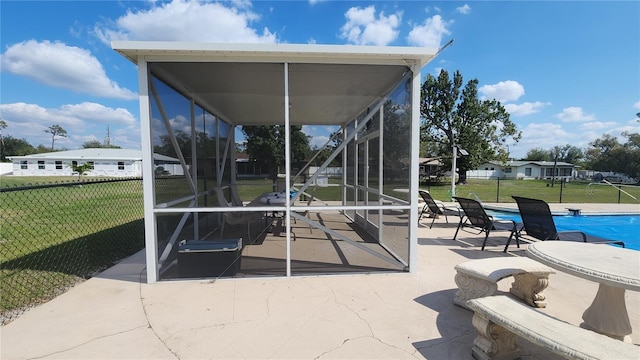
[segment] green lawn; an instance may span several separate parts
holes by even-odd
[[[551,203],[624,203],[628,204],[639,203],[640,195],[640,186],[622,186],[622,192],[611,186],[603,184],[593,184],[588,181],[571,181],[567,183],[556,182],[552,188],[549,180],[486,180],[470,179],[467,184],[460,184],[456,186],[456,192],[458,196],[463,197],[479,198],[482,202],[514,202],[512,195],[541,199]],[[267,191],[272,191],[272,184],[270,180],[243,180],[238,182],[238,188],[242,199],[246,201],[254,198]],[[451,182],[442,182],[433,184],[422,183],[419,188],[429,190],[435,199],[443,201],[450,201]],[[326,201],[337,201],[341,199],[341,188],[336,186],[316,188],[316,197]],[[407,199],[405,195],[392,191],[398,186],[390,185],[385,185],[385,193],[394,196]],[[337,184],[339,180],[331,179],[330,183]]]
[[[118,182],[94,183],[40,188],[7,192],[3,176],[3,187],[5,191],[0,192],[0,222],[0,242],[2,246],[0,253],[0,287],[4,295],[0,298],[0,309],[4,320],[7,313],[44,301],[57,295],[66,288],[110,266],[115,262],[141,249],[144,245],[143,205],[141,180]],[[35,182],[32,178],[5,177],[13,184],[21,186]],[[39,177],[37,183],[48,183],[48,178]]]

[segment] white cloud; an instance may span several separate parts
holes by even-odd
[[[580,122],[591,121],[595,120],[595,116],[592,114],[584,114],[582,107],[570,107],[564,108],[561,113],[556,114],[556,117],[565,122]]]
[[[528,150],[534,148],[551,148],[557,145],[565,145],[570,135],[560,124],[552,123],[531,123],[522,130],[522,137],[516,146],[512,147],[511,150],[514,157],[524,157]]]
[[[538,102],[526,102],[519,104],[504,104],[505,109],[513,116],[518,116],[529,115],[535,113],[540,112],[542,108],[546,106],[551,105],[551,103],[545,103],[537,101]]]
[[[94,31],[101,40],[107,44],[114,40],[185,41],[248,43],[277,43],[276,35],[266,27],[261,30],[256,30],[250,26],[251,22],[258,20],[259,16],[250,10],[251,2],[243,0],[231,2],[229,8],[224,3],[218,3],[183,0],[174,0],[168,3],[159,2],[149,10],[131,11],[109,24],[94,27]]]
[[[59,109],[50,109],[44,108],[36,104],[29,104],[22,102],[17,103],[5,104],[0,104],[0,109],[2,113],[2,117],[6,120],[10,129],[15,124],[28,124],[37,128],[44,129],[54,124],[60,125],[64,128],[69,127],[83,126],[81,119],[68,112],[64,112]]]
[[[491,85],[483,85],[477,90],[482,94],[481,98],[486,99],[494,99],[501,102],[515,101],[516,100],[525,94],[524,87],[516,81],[511,80],[507,80]]]
[[[606,129],[611,129],[618,124],[615,122],[605,122],[593,121],[595,122],[590,122],[584,123],[579,126],[579,129],[586,131],[592,131]]]
[[[466,15],[470,13],[471,11],[471,7],[467,4],[464,5],[456,8],[456,12]]]
[[[397,12],[388,16],[384,16],[384,12],[380,12],[376,19],[376,13],[375,6],[370,6],[366,8],[351,7],[345,14],[347,20],[341,29],[341,38],[345,39],[350,43],[358,45],[387,45],[392,42],[397,38],[399,32],[397,29],[400,24],[402,13]]]
[[[139,125],[134,116],[125,109],[107,107],[100,104],[87,102],[79,104],[72,104],[64,105],[58,108],[45,108],[38,105],[20,102],[8,104],[0,104],[0,109],[3,119],[8,123],[7,133],[12,134],[19,134],[18,138],[25,138],[32,144],[49,144],[50,136],[43,131],[53,124],[59,125],[67,131],[69,138],[60,141],[60,145],[70,145],[74,139],[79,140],[87,138],[86,128],[95,125],[100,125],[101,131],[110,125],[119,126],[123,125],[128,128],[126,132],[127,137],[131,137],[132,132],[138,131]]]
[[[54,110],[58,113],[78,118],[84,121],[89,121],[107,124],[114,124],[131,125],[137,123],[136,119],[127,109],[121,108],[110,108],[100,104],[89,102],[84,102],[80,104],[69,104],[61,106],[59,110]]]
[[[639,109],[640,109],[640,101],[639,101],[633,104],[633,106],[634,108]]]
[[[452,22],[445,22],[440,15],[435,15],[426,19],[423,25],[415,25],[407,37],[407,41],[410,45],[428,47],[439,47],[442,42],[443,37],[450,34],[450,32],[447,28]]]
[[[539,143],[541,139],[548,139],[560,137],[566,137],[568,134],[562,127],[561,125],[554,123],[530,123],[523,131],[523,139],[528,139],[536,141]]]
[[[0,65],[4,71],[27,77],[50,86],[68,89],[78,93],[87,93],[95,96],[130,100],[137,99],[137,94],[126,88],[122,88],[116,83],[108,78],[100,62],[87,50],[67,45],[60,42],[29,40],[9,46],[5,52],[0,58]]]

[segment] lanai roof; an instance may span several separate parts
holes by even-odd
[[[358,113],[377,101],[384,94],[393,88],[409,66],[417,72],[437,55],[438,48],[297,44],[253,44],[133,41],[114,41],[111,47],[137,65],[140,57],[147,61],[154,73],[172,86],[185,93],[190,94],[206,109],[233,124],[254,125],[283,124],[285,99],[284,63],[288,63],[289,75],[288,81],[290,121],[291,125],[340,125],[354,119]]]

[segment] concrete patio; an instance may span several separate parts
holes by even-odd
[[[171,281],[149,285],[144,282],[144,253],[140,252],[49,302],[29,311],[2,328],[0,358],[5,359],[412,359],[470,359],[475,332],[471,324],[472,312],[453,305],[455,265],[470,259],[505,256],[525,256],[525,244],[518,250],[513,243],[508,254],[501,253],[506,238],[503,232],[492,233],[486,251],[479,251],[483,236],[462,232],[457,242],[452,241],[456,223],[446,224],[443,218],[437,219],[433,229],[419,227],[418,269],[415,274],[385,274],[318,276],[283,278],[268,277],[198,281]],[[563,273],[551,274],[549,287],[545,291],[548,305],[543,312],[575,325],[580,325],[582,312],[588,307],[597,291],[597,284]],[[633,329],[632,342],[640,345],[640,293],[627,291],[626,302]],[[558,359],[553,353],[519,339],[523,359]],[[579,204],[584,213],[609,211],[640,212],[639,205],[611,205],[611,211],[600,205]],[[508,291],[511,281],[507,278],[499,283],[499,290]],[[553,210],[563,210],[572,204],[552,204]]]

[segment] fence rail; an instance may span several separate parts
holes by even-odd
[[[5,325],[30,307],[51,299],[75,284],[94,275],[144,247],[143,203],[142,198],[142,181],[138,178],[106,180],[20,186],[0,189],[0,286],[2,293],[0,300],[0,324]]]
[[[456,185],[456,195],[464,197],[477,197],[485,202],[507,203],[514,202],[513,195],[540,199],[552,203],[613,203],[636,204],[640,203],[640,186],[628,184],[596,183],[588,181],[572,180],[527,180],[483,179],[467,178],[468,183]],[[422,189],[430,190],[435,199],[451,201],[450,183],[441,181],[437,182],[426,181],[421,184]]]

